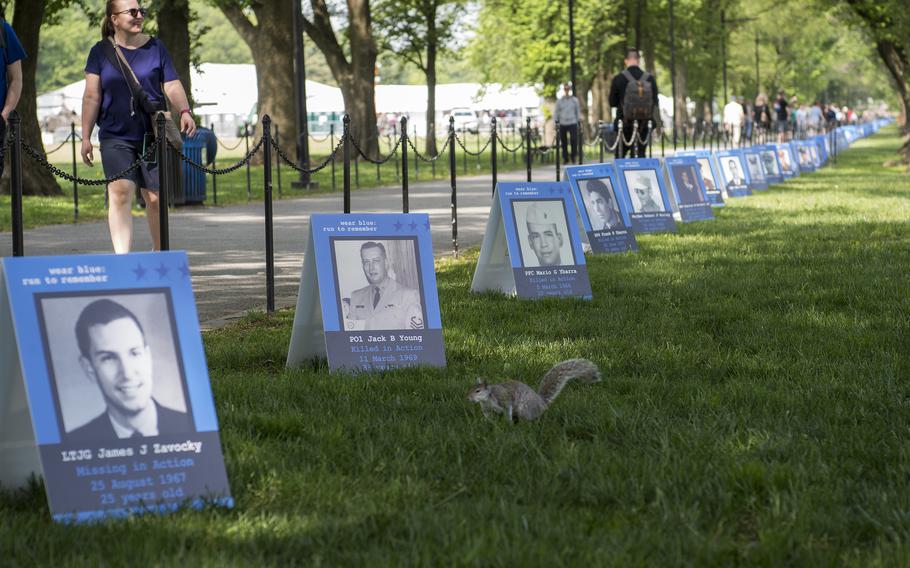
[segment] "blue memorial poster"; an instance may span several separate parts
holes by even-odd
[[[768,188],[768,184],[758,150],[754,146],[743,150],[743,156],[746,163],[748,174],[750,188],[753,190],[764,190]]]
[[[735,149],[723,150],[716,152],[717,161],[720,166],[720,170],[722,174],[728,197],[744,197],[752,194],[749,181],[748,175],[741,150]]]
[[[794,141],[790,143],[797,157],[797,161],[800,172],[814,172],[816,168],[810,150],[810,144],[804,141]]]
[[[673,207],[664,183],[660,159],[619,159],[614,162],[618,176],[630,201],[630,216],[633,230],[637,233],[666,232],[676,232],[677,228],[673,215]]]
[[[183,251],[120,255],[97,255],[3,258],[2,263],[4,294],[0,302],[9,304],[7,323],[14,331],[20,369],[27,401],[50,509],[55,521],[78,522],[145,512],[167,512],[182,506],[200,507],[207,503],[232,505],[186,255]]]
[[[826,149],[827,139],[827,135],[818,135],[808,140],[811,144],[810,148],[817,168],[825,164],[827,160],[828,153]]]
[[[783,178],[788,179],[799,175],[799,170],[793,155],[791,145],[788,143],[780,143],[772,145],[775,149]]]
[[[523,298],[534,299],[553,296],[593,298],[583,251],[572,190],[567,182],[499,182],[497,186],[478,263],[472,283],[472,291],[497,290]]]
[[[761,145],[756,147],[758,151],[760,159],[766,180],[770,184],[778,184],[784,182],[784,177],[776,150],[776,146],[772,144]]]
[[[287,365],[296,367],[306,360],[326,355],[330,370],[346,369],[356,371],[383,370],[421,365],[445,366],[442,325],[439,307],[429,217],[427,213],[413,214],[312,214]]]
[[[637,242],[631,227],[628,208],[628,199],[622,195],[622,186],[616,182],[615,172],[611,164],[592,165],[567,167],[566,171],[587,238],[594,253],[612,253],[638,250]]]
[[[680,219],[684,222],[713,219],[714,215],[706,194],[704,185],[700,174],[698,162],[694,156],[666,157],[665,162],[680,214]]]
[[[694,156],[696,160],[708,200],[713,207],[719,207],[725,205],[723,193],[724,189],[723,181],[718,171],[712,152],[705,150],[693,150],[689,151],[678,152],[674,155],[681,157],[690,156]]]

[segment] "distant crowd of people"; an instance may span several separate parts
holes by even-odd
[[[733,96],[723,109],[723,126],[735,145],[743,139],[752,139],[757,131],[776,132],[780,142],[804,135],[810,136],[822,133],[834,123],[853,124],[858,118],[855,110],[846,106],[840,107],[833,104],[824,104],[817,100],[810,105],[805,102],[800,102],[796,96],[788,98],[784,90],[780,90],[776,99],[770,105],[767,94],[760,93],[753,102],[741,97]]]

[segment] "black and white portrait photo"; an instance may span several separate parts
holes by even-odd
[[[137,291],[84,294],[47,294],[38,296],[40,326],[64,431],[62,438],[67,442],[87,442],[195,432],[195,428],[186,387],[169,290],[146,289]]]
[[[584,200],[584,205],[593,231],[608,230],[623,228],[624,222],[616,198],[614,189],[610,177],[594,179],[584,179],[578,180],[579,188]]]
[[[538,200],[511,200],[516,230],[516,236],[522,253],[522,267],[546,267],[576,264],[569,232],[565,205],[563,199],[542,199]]]
[[[745,155],[750,178],[755,182],[762,182],[766,179],[757,153],[747,153]]]
[[[782,175],[780,171],[774,150],[770,149],[765,149],[760,151],[759,155],[765,172],[770,176],[777,177]]]
[[[691,165],[679,164],[673,164],[671,168],[673,179],[682,204],[694,204],[706,202],[696,177],[700,175],[696,171],[695,167]]]
[[[790,153],[787,149],[777,148],[777,154],[781,167],[784,172],[791,173],[793,172],[793,166],[792,166]]]
[[[416,236],[398,239],[390,238],[372,240],[333,238],[332,244],[339,309],[344,330],[393,330],[424,329],[426,320],[421,283]]]
[[[707,191],[713,191],[717,190],[718,186],[714,177],[708,158],[698,158],[697,160],[704,185]]]
[[[645,170],[626,170],[623,172],[627,186],[629,190],[633,211],[638,213],[653,212],[661,212],[665,211],[658,181],[656,171],[651,169]]]
[[[719,159],[724,176],[727,181],[728,185],[735,186],[744,186],[746,183],[740,160],[735,156],[726,156]]]

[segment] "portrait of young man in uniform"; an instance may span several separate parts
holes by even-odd
[[[692,204],[705,202],[701,190],[697,183],[695,167],[686,165],[677,165],[672,167],[674,179],[680,198],[680,202],[684,204]]]
[[[348,265],[345,271],[339,270],[338,284],[345,330],[390,330],[425,329],[425,320],[419,287],[419,275],[413,240],[383,241],[335,240],[337,263],[354,261],[349,257],[356,253],[360,266],[359,271]],[[398,251],[395,274],[392,274],[393,264],[388,247],[394,245]],[[339,254],[340,248],[344,249],[345,254]],[[365,281],[366,285],[358,286]],[[406,282],[414,282],[413,286]]]
[[[642,170],[640,171],[625,171],[624,173],[629,189],[633,210],[638,213],[653,212],[662,212],[664,209],[656,174],[653,170]]]

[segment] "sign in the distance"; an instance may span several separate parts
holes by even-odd
[[[696,158],[692,156],[666,157],[665,162],[669,175],[670,182],[675,195],[681,220],[685,222],[713,219],[714,215],[706,194]]]
[[[660,159],[619,159],[614,162],[618,176],[623,184],[630,201],[630,216],[633,230],[637,233],[664,232],[676,232],[677,228],[673,215],[673,209],[669,195],[664,183]]]

